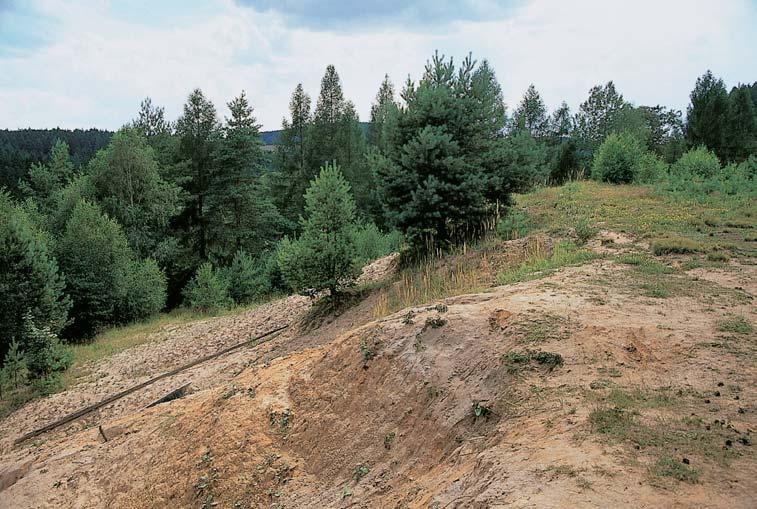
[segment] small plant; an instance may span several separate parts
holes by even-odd
[[[493,413],[492,409],[488,406],[484,405],[482,401],[474,401],[472,405],[472,412],[474,420],[480,418],[478,417],[483,417],[487,418]]]
[[[365,464],[362,463],[357,465],[353,471],[353,478],[357,483],[370,472],[370,468]]]
[[[370,347],[365,339],[362,339],[360,343],[360,350],[362,354],[364,362],[368,363],[367,362],[374,358],[376,354],[374,350]]]
[[[532,361],[547,367],[551,370],[558,366],[562,366],[564,362],[562,357],[559,353],[528,350],[524,352],[511,351],[503,355],[502,360],[506,367],[509,374],[514,374],[527,366]]]
[[[668,456],[661,456],[656,462],[652,469],[653,474],[659,476],[672,477],[678,480],[693,483],[697,482],[699,473],[683,462],[680,462]]]
[[[291,417],[292,417],[290,409],[286,409],[280,412],[272,410],[269,414],[269,418],[271,427],[279,427],[279,429],[283,431],[287,430],[291,422]]]
[[[575,226],[575,232],[578,239],[579,244],[583,245],[585,243],[596,235],[598,230],[593,226],[587,218],[581,218],[576,221]]]
[[[523,211],[511,208],[505,216],[501,218],[497,224],[497,232],[502,239],[507,240],[512,240],[521,238],[528,234],[528,233],[531,228],[531,221],[528,215]]]
[[[655,298],[666,298],[670,295],[668,291],[663,284],[659,282],[652,283],[643,285],[644,293],[645,296]]]
[[[668,237],[655,240],[651,245],[654,255],[659,256],[667,254],[687,254],[700,252],[703,250],[701,244],[693,240],[683,237]]]
[[[427,318],[425,323],[426,327],[437,328],[443,327],[447,322],[445,319],[439,316],[432,316],[434,317],[429,317]]]
[[[739,316],[732,316],[723,320],[722,320],[717,323],[717,330],[721,332],[728,332],[740,334],[750,334],[753,330],[753,325],[746,318]]]
[[[719,252],[711,252],[707,254],[707,259],[708,261],[717,262],[726,262],[730,259],[725,253],[717,251]]]
[[[384,437],[384,446],[387,450],[391,449],[391,447],[396,437],[396,435],[393,431]]]
[[[448,310],[448,306],[444,304],[440,303],[438,304],[437,304],[431,309],[433,309],[440,313],[446,313]]]

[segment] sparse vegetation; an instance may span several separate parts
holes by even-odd
[[[555,368],[563,365],[563,359],[561,355],[557,353],[531,350],[527,350],[522,352],[514,351],[510,351],[503,355],[502,360],[508,372],[512,374],[518,373],[521,370],[527,368],[530,363],[534,362],[551,370]]]
[[[729,332],[739,334],[750,334],[753,330],[753,326],[751,322],[742,316],[731,316],[719,321],[717,324],[717,330],[721,332]]]
[[[695,483],[697,482],[699,474],[697,470],[693,469],[688,465],[682,461],[678,461],[668,456],[659,457],[652,469],[654,475],[666,477],[672,477],[680,481]]]

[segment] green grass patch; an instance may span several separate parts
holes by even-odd
[[[661,456],[652,468],[652,474],[663,477],[671,477],[683,482],[696,483],[698,479],[699,474],[697,470],[693,469],[688,465],[669,456]]]
[[[750,334],[753,330],[753,326],[751,322],[745,318],[740,316],[731,316],[722,320],[717,323],[717,330],[721,332],[727,332],[739,334]]]
[[[701,243],[692,239],[684,237],[672,237],[660,238],[652,242],[651,248],[654,255],[659,256],[669,254],[686,254],[702,252],[704,249]]]
[[[580,265],[601,257],[598,253],[579,249],[574,243],[563,241],[554,246],[550,255],[539,253],[514,268],[500,272],[497,277],[497,283],[503,285],[545,277],[553,273],[556,269],[567,266]]]
[[[532,363],[549,368],[551,370],[558,366],[562,366],[564,362],[562,356],[557,353],[541,351],[527,350],[522,352],[514,351],[508,352],[502,356],[502,361],[508,373],[515,374],[522,370],[530,367]]]

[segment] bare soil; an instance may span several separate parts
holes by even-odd
[[[78,507],[147,508],[180,507],[539,507],[696,507],[749,508],[757,506],[757,461],[752,443],[757,423],[757,334],[722,332],[722,320],[738,315],[757,327],[754,302],[757,266],[733,264],[726,270],[701,268],[677,275],[668,298],[644,297],[634,268],[604,258],[580,267],[565,268],[545,278],[456,297],[399,312],[377,321],[372,320],[372,296],[314,328],[297,326],[312,307],[307,298],[289,297],[236,316],[208,319],[158,333],[156,340],[93,365],[90,378],[67,391],[26,405],[0,423],[0,508]],[[24,433],[147,378],[285,323],[296,325],[272,341],[215,359],[136,393],[81,420],[14,447],[13,440]],[[697,426],[674,436],[674,445],[599,430],[592,416],[619,398],[618,391],[651,399],[626,412],[640,425],[662,432],[695,422]],[[694,482],[655,472],[655,462],[663,455],[697,472]],[[189,381],[190,395],[146,409],[149,402]],[[511,360],[529,353],[559,354],[563,363]],[[369,269],[373,281],[391,273],[391,259]],[[602,234],[625,247],[626,238]]]

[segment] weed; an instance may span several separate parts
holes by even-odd
[[[427,317],[425,324],[426,327],[437,328],[443,327],[447,322],[445,319],[439,316],[434,316],[432,317]]]
[[[650,283],[642,285],[643,292],[644,296],[655,298],[666,298],[669,296],[669,292],[664,283],[657,281],[659,282]]]
[[[717,252],[711,252],[707,254],[707,259],[708,261],[717,262],[725,262],[729,261],[730,257],[724,253],[719,251]]]
[[[269,419],[271,427],[278,427],[282,431],[286,431],[290,425],[292,416],[290,409],[288,408],[280,412],[274,411],[272,410],[269,414]]]
[[[481,417],[487,418],[493,413],[492,409],[488,406],[484,405],[482,401],[474,401],[472,405],[472,413],[475,420]]]
[[[391,447],[396,437],[396,433],[392,432],[384,436],[384,446],[387,450],[391,449]]]
[[[729,332],[739,334],[750,334],[753,330],[753,325],[746,318],[739,316],[732,316],[722,320],[717,323],[717,330],[721,332]]]
[[[672,237],[661,238],[654,241],[651,247],[654,255],[659,256],[667,254],[684,254],[695,253],[703,251],[703,247],[701,243],[686,237]]]
[[[684,462],[680,462],[668,456],[661,456],[656,462],[652,469],[652,474],[659,476],[672,477],[678,480],[693,483],[697,482],[699,474],[697,470],[693,469]]]
[[[522,263],[518,267],[504,271],[498,274],[497,279],[497,283],[501,285],[509,284],[547,276],[560,267],[583,264],[599,257],[601,255],[588,251],[580,250],[573,244],[569,242],[561,242],[554,246],[552,253],[548,256],[542,253],[537,253],[533,256]]]
[[[531,221],[527,213],[524,211],[516,209],[511,209],[505,216],[501,218],[497,224],[497,231],[500,237],[505,240],[514,240],[524,237],[528,233],[532,226]]]
[[[581,218],[576,221],[575,225],[575,229],[576,235],[578,239],[579,244],[583,245],[597,234],[598,229],[592,226],[588,219],[584,218]]]
[[[364,362],[367,362],[374,358],[376,354],[374,350],[370,347],[365,339],[362,339],[359,346],[361,351]]]
[[[356,466],[353,471],[353,478],[357,483],[370,472],[370,468],[365,464],[360,463]]]
[[[527,367],[532,361],[544,366],[548,367],[550,371],[556,367],[563,365],[563,357],[558,353],[539,351],[528,350],[524,352],[510,351],[502,356],[502,360],[506,367],[508,373],[514,374]]]

